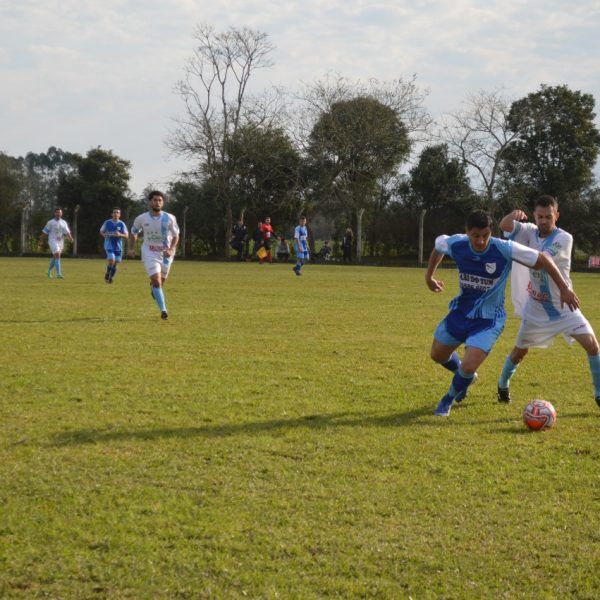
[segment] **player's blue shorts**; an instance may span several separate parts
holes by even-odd
[[[450,312],[439,324],[434,333],[434,338],[441,343],[450,346],[457,346],[463,343],[467,346],[479,348],[488,354],[505,327],[505,317],[493,319],[475,318],[467,318],[462,312],[454,310]]]
[[[111,261],[115,261],[119,264],[122,260],[122,252],[118,252],[113,250],[105,249],[106,255],[107,260]]]
[[[309,259],[309,252],[307,251],[297,251],[296,254],[297,258],[299,259],[308,261]]]

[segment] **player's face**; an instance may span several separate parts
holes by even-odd
[[[300,219],[299,223],[301,227],[306,225],[306,219]]]
[[[162,196],[158,195],[156,195],[151,198],[150,203],[150,204],[152,211],[156,212],[160,212],[161,211],[164,204],[164,200]]]
[[[117,220],[120,218],[120,214],[121,214],[119,210],[115,210],[113,211],[112,212],[112,216],[113,220]]]
[[[57,209],[55,212],[55,218],[58,219],[62,218],[62,214],[63,214],[61,209]]]
[[[467,231],[467,236],[469,237],[470,243],[472,247],[476,252],[480,252],[484,251],[487,247],[489,243],[491,236],[491,227],[479,228],[475,227]]]
[[[559,214],[554,206],[545,207],[541,206],[537,206],[534,211],[534,218],[540,234],[543,238],[548,235],[556,228],[556,224]]]

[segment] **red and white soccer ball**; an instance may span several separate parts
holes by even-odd
[[[556,410],[550,402],[541,399],[537,399],[530,402],[525,408],[523,414],[523,420],[525,424],[529,429],[534,430],[548,429],[554,426],[557,416]]]

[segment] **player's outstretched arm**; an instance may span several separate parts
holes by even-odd
[[[540,251],[538,259],[533,268],[538,270],[543,268],[557,285],[560,291],[561,307],[562,307],[566,304],[570,309],[572,311],[580,307],[580,303],[579,299],[573,290],[571,290],[553,261],[549,256]]]
[[[432,292],[441,292],[444,288],[444,281],[434,279],[433,276],[437,268],[442,261],[444,256],[444,254],[438,252],[434,249],[429,257],[428,266],[425,276],[426,285]]]
[[[528,219],[527,214],[520,209],[517,209],[503,217],[499,224],[500,229],[504,232],[510,233],[514,230],[514,221],[524,221]]]

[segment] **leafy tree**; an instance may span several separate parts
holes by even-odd
[[[23,200],[23,190],[24,184],[21,166],[19,159],[0,153],[0,209],[2,216],[0,223],[0,251],[4,252],[8,252],[16,250],[18,243],[21,212]]]
[[[236,196],[241,218],[247,210],[255,214],[261,215],[266,214],[275,215],[286,221],[295,220],[299,209],[300,197],[302,161],[290,138],[281,129],[272,127],[258,127],[248,125],[238,129],[226,144],[226,151],[231,161],[232,176],[231,187]]]
[[[512,131],[519,131],[519,138],[505,155],[505,174],[508,189],[519,189],[519,195],[525,199],[530,199],[546,192],[558,197],[560,201],[568,203],[574,201],[593,182],[593,171],[600,149],[600,133],[595,125],[594,100],[593,95],[571,90],[566,85],[556,86],[541,85],[540,90],[512,103],[508,117],[508,124]]]
[[[113,207],[117,206],[121,207],[123,220],[128,220],[130,208],[133,204],[128,186],[130,162],[120,158],[111,151],[98,147],[90,150],[85,157],[76,156],[76,171],[60,175],[57,193],[57,198],[60,205],[67,210],[67,216],[77,228],[78,238],[78,251],[85,253],[95,253],[101,251],[102,241],[98,233],[101,223],[108,218]]]
[[[331,212],[343,210],[352,212],[356,217],[357,260],[361,258],[362,219],[365,212],[377,199],[381,179],[394,173],[399,164],[409,154],[410,142],[406,128],[396,111],[373,97],[358,97],[333,103],[330,109],[320,115],[310,134],[308,151],[313,170],[317,195],[326,199],[323,207]]]

